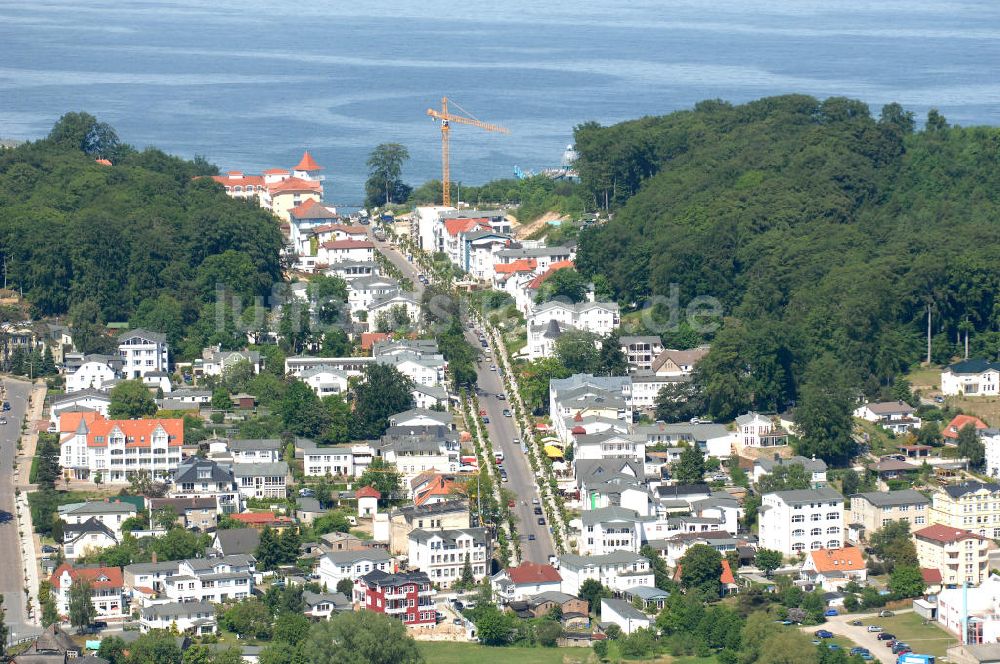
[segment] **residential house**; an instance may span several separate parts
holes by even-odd
[[[367,240],[346,239],[326,242],[319,245],[316,257],[319,264],[328,265],[346,261],[355,262],[370,262],[374,260],[374,244]]]
[[[454,428],[452,413],[419,408],[414,408],[409,410],[393,415],[388,418],[388,422],[390,426],[410,427],[435,426],[441,426]]]
[[[302,449],[303,467],[305,475],[309,477],[339,476],[348,477],[357,477],[361,475],[373,458],[374,452],[370,445],[364,443],[330,446],[317,446],[313,441],[302,441]]]
[[[233,475],[240,493],[245,498],[287,498],[286,478],[289,472],[288,464],[282,460],[277,462],[235,463],[233,467]]]
[[[53,397],[50,406],[50,421],[54,428],[58,430],[59,419],[63,413],[97,413],[102,417],[107,418],[110,405],[110,394],[91,389],[87,389],[70,394]]]
[[[653,619],[626,601],[618,599],[601,598],[601,620],[603,625],[612,624],[619,625],[623,634],[631,634],[639,629],[649,629],[653,624]]]
[[[631,380],[627,377],[594,376],[590,374],[577,374],[568,378],[550,380],[549,391],[549,410],[558,437],[565,442],[569,442],[572,425],[568,425],[566,420],[574,421],[575,416],[598,415],[631,423],[633,418],[633,412],[631,404]]]
[[[695,445],[708,456],[720,459],[727,459],[734,454],[734,444],[736,435],[724,425],[720,424],[700,422],[670,423],[657,422],[649,425],[637,425],[632,428],[634,433],[645,437],[647,446],[662,445],[675,447],[685,445]]]
[[[169,368],[169,350],[165,334],[141,329],[137,329],[121,334],[118,338],[118,349],[123,362],[122,373],[125,378],[132,379],[141,378],[152,372],[166,372]]]
[[[606,554],[594,556],[563,554],[558,557],[556,566],[561,577],[561,591],[573,595],[578,595],[582,584],[589,579],[595,580],[616,593],[626,592],[638,586],[653,586],[654,576],[649,559],[636,553],[625,551],[614,551]]]
[[[308,497],[301,497],[297,499],[297,506],[295,512],[295,517],[299,523],[307,526],[311,524],[318,518],[324,515],[327,511],[321,507],[320,503],[317,499]]]
[[[181,450],[184,441],[183,420],[176,419],[109,420],[97,413],[64,413],[60,418],[60,465],[76,479],[102,482],[108,484],[125,484],[138,472],[147,472],[155,479],[167,479],[181,462]]]
[[[242,499],[231,466],[222,464],[210,459],[194,457],[188,459],[176,469],[169,492],[169,497],[179,499],[212,499],[215,503],[218,514],[231,514],[241,511]]]
[[[661,391],[665,388],[691,382],[691,376],[660,376],[647,369],[638,369],[628,373],[632,383],[632,402],[633,408],[652,412],[655,408]]]
[[[122,534],[121,526],[123,522],[137,515],[137,508],[133,503],[124,502],[119,499],[107,500],[101,501],[90,501],[83,503],[74,503],[61,506],[58,509],[59,518],[67,525],[82,524],[90,520],[95,519],[110,530],[115,539],[120,539]]]
[[[561,591],[561,575],[555,568],[549,565],[525,561],[518,566],[505,568],[491,577],[490,581],[497,604],[506,605],[513,601],[520,601],[547,591]]]
[[[354,599],[366,610],[384,614],[402,621],[404,625],[410,626],[431,627],[437,624],[437,613],[434,600],[435,592],[427,575],[423,572],[410,572],[393,574],[380,570],[373,570],[357,579],[354,589]]]
[[[411,393],[414,399],[414,404],[416,408],[424,409],[437,408],[442,408],[448,405],[449,401],[449,396],[445,388],[439,385],[419,385],[415,384]]]
[[[339,221],[338,215],[332,210],[313,198],[308,198],[288,211],[289,231],[289,243],[296,254],[300,256],[315,254],[310,239],[319,233],[316,231],[338,225],[331,222]]]
[[[262,368],[262,360],[259,352],[247,350],[227,351],[222,351],[220,346],[206,348],[202,349],[202,357],[193,363],[192,371],[195,375],[214,376],[222,376],[230,368],[244,362],[248,364],[253,374],[259,374]]]
[[[789,458],[783,458],[774,453],[773,457],[762,456],[754,460],[752,478],[754,485],[758,484],[762,478],[774,472],[775,468],[797,465],[801,466],[809,479],[811,488],[818,488],[827,484],[827,465],[822,459],[810,458],[799,456],[793,456]]]
[[[459,530],[413,530],[409,536],[409,551],[408,562],[410,566],[426,572],[431,581],[441,588],[448,588],[461,578],[466,562],[470,565],[473,577],[477,583],[488,574],[491,556],[489,532],[484,528],[470,528]]]
[[[331,592],[315,593],[307,590],[302,593],[304,608],[303,612],[308,618],[329,620],[335,614],[352,611],[353,607],[351,599],[339,592]]]
[[[854,409],[854,416],[876,424],[881,427],[897,434],[903,434],[920,428],[921,422],[920,418],[915,415],[916,409],[905,401],[897,401],[867,403]]]
[[[663,539],[649,539],[649,544],[666,562],[668,566],[676,567],[681,559],[691,547],[697,544],[708,546],[715,549],[724,557],[729,551],[736,551],[739,541],[730,533],[718,530],[700,530],[693,532],[686,532],[678,531]]]
[[[589,616],[588,601],[564,592],[552,591],[547,591],[528,598],[526,604],[531,616],[537,618],[543,618],[549,615],[553,609],[558,608],[563,619],[568,615],[576,615]]]
[[[168,509],[177,515],[176,522],[185,528],[202,532],[207,532],[216,528],[218,523],[218,504],[215,496],[207,496],[203,497],[180,497],[148,498],[147,502],[149,509],[154,515]]]
[[[940,570],[943,584],[947,587],[953,587],[966,583],[974,587],[979,585],[990,575],[989,558],[990,541],[985,537],[973,532],[941,524],[935,524],[912,532],[920,567]]]
[[[427,427],[390,427],[382,439],[380,453],[387,463],[395,464],[405,482],[424,472],[447,473],[458,473],[460,462],[460,447],[456,434],[448,428],[439,426]]]
[[[626,357],[630,368],[646,370],[652,370],[654,360],[664,351],[660,336],[622,336],[619,340],[622,352]]]
[[[102,522],[95,517],[90,517],[87,521],[64,525],[63,544],[63,553],[66,560],[72,561],[78,558],[105,548],[113,547],[119,543],[121,537],[116,537],[115,533]]]
[[[956,443],[958,438],[959,433],[965,426],[972,425],[978,435],[983,436],[986,430],[990,427],[980,419],[972,415],[958,414],[941,430],[941,435],[947,442]]]
[[[848,527],[848,536],[855,542],[865,542],[872,534],[892,522],[899,521],[908,522],[912,530],[928,525],[931,501],[922,494],[911,489],[893,491],[860,493],[851,495],[850,520]]]
[[[414,295],[403,291],[397,291],[373,299],[367,309],[370,328],[378,328],[384,323],[386,329],[395,330],[402,329],[406,326],[417,327],[422,315],[421,304]]]
[[[642,528],[640,524],[642,518],[635,511],[620,507],[606,507],[606,508],[584,511],[581,516],[582,532],[579,538],[579,550],[582,555],[602,555],[614,551],[623,550],[637,553],[642,543]]]
[[[666,349],[660,352],[653,361],[651,368],[655,374],[665,376],[672,376],[691,375],[698,361],[708,353],[710,347],[702,346],[687,350]]]
[[[356,490],[354,494],[357,502],[358,517],[368,518],[372,517],[378,513],[378,501],[382,499],[382,494],[372,486],[363,486]]]
[[[217,531],[213,540],[212,549],[217,555],[225,556],[236,555],[251,555],[255,553],[259,545],[261,532],[254,528],[234,528]]]
[[[860,549],[852,546],[835,549],[822,549],[811,551],[804,561],[801,574],[802,578],[820,587],[824,590],[829,592],[840,591],[850,580],[864,586],[867,579],[867,568]]]
[[[228,555],[218,558],[204,558],[183,560],[178,566],[178,573],[163,580],[164,595],[171,600],[181,602],[203,602],[220,603],[230,600],[239,600],[252,596],[254,591],[254,574],[256,570],[256,560],[250,555]]]
[[[759,519],[760,547],[777,550],[788,556],[824,548],[839,549],[844,545],[844,498],[839,492],[827,487],[814,489],[782,491],[763,495]]]
[[[389,514],[390,528],[390,552],[400,556],[409,552],[409,535],[414,529],[431,530],[457,530],[470,528],[470,518],[468,502],[461,499],[452,500],[421,505],[409,505],[395,509]]]
[[[751,412],[740,416],[735,419],[735,424],[737,432],[737,450],[738,454],[744,448],[756,448],[781,447],[788,444],[788,434],[769,417],[755,412]]]
[[[122,571],[119,567],[85,566],[75,567],[68,563],[64,563],[55,569],[50,579],[53,600],[59,615],[68,618],[71,587],[75,583],[84,582],[89,584],[92,592],[91,600],[96,612],[96,618],[100,620],[121,620],[128,615],[127,602],[124,596],[124,585]]]
[[[639,461],[644,460],[646,445],[644,438],[640,436],[624,435],[612,432],[589,435],[583,434],[575,435],[574,448],[574,460],[582,460],[630,459]]]
[[[326,553],[320,558],[316,571],[318,582],[329,591],[335,590],[339,582],[345,579],[355,582],[358,578],[374,570],[385,572],[390,572],[394,571],[393,561],[389,553],[383,549],[373,548],[366,549],[337,551]]]
[[[83,655],[85,648],[77,643],[57,624],[52,624],[44,629],[41,635],[34,639],[27,648],[10,658],[14,664],[108,664],[106,659]]]
[[[268,528],[279,533],[289,529],[296,529],[296,523],[294,519],[288,516],[278,515],[272,511],[267,512],[246,512],[230,515],[231,519],[243,526],[253,528],[262,531],[266,528]]]
[[[122,362],[119,358],[111,356],[87,356],[84,362],[74,371],[65,375],[65,393],[70,394],[86,390],[106,390],[108,384],[120,378],[120,373],[122,366]]]
[[[229,441],[227,447],[235,463],[239,464],[262,463],[270,463],[281,462],[283,447],[281,439],[237,439]]]
[[[997,396],[1000,392],[1000,363],[990,362],[981,358],[976,358],[958,362],[945,367],[941,372],[940,379],[941,391],[944,395],[955,396]]]
[[[178,574],[180,561],[156,562],[154,554],[154,562],[146,563],[137,563],[125,566],[123,570],[124,584],[129,596],[134,597],[140,594],[146,594],[150,595],[162,592],[165,579]]]
[[[952,528],[968,530],[988,538],[1000,538],[1000,484],[970,480],[941,487],[932,494],[932,504],[927,523],[944,525]]]
[[[215,607],[210,602],[202,601],[189,601],[185,602],[167,602],[151,604],[140,608],[139,617],[140,632],[145,633],[155,629],[168,631],[175,630],[181,633],[187,632],[196,635],[215,634],[217,627]]]
[[[617,304],[592,302],[571,303],[558,300],[551,300],[535,307],[527,317],[528,341],[528,360],[543,358],[543,353],[548,346],[537,338],[550,331],[550,322],[555,321],[562,332],[572,329],[590,332],[602,337],[607,335],[620,325],[620,312]]]
[[[368,310],[372,303],[378,298],[384,297],[401,292],[399,282],[390,277],[373,275],[366,277],[358,277],[350,281],[348,285],[348,304],[351,312],[354,316],[359,312]]]

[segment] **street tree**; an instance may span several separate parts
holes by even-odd
[[[401,180],[403,166],[410,156],[406,147],[397,143],[384,143],[377,146],[370,154],[367,161],[369,176],[365,183],[366,203],[367,208],[404,202],[409,195],[411,188]]]

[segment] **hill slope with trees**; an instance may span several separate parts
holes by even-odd
[[[702,337],[714,345],[695,381],[704,411],[721,418],[750,407],[777,411],[800,398],[808,378],[874,396],[925,352],[926,309],[932,307],[935,360],[946,361],[957,352],[957,336],[970,332],[973,353],[996,357],[1000,346],[1000,266],[994,258],[1000,236],[1000,129],[951,127],[935,110],[918,132],[912,115],[896,104],[887,105],[876,119],[864,103],[839,97],[820,101],[806,95],[766,98],[739,106],[718,101],[704,101],[691,110],[604,127],[591,123],[576,128],[577,168],[593,203],[614,212],[609,223],[581,234],[578,268],[586,275],[606,277],[621,304],[639,308],[651,296],[670,297],[672,284],[678,284],[680,307],[701,294],[720,299],[726,318],[719,332]]]

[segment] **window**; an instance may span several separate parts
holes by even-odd
[[[804,522],[805,518],[803,514],[796,514],[798,515],[793,515],[791,520],[793,523],[797,523]]]
[[[804,543],[798,542],[793,544],[791,548],[792,548],[793,551],[798,552],[804,551],[805,547]]]
[[[828,520],[838,520],[842,517],[841,516],[839,512],[829,512],[831,513],[827,513],[826,518]]]
[[[810,534],[812,536],[817,536],[822,534],[822,528],[815,528],[811,529]]]
[[[812,542],[812,543],[810,547],[811,550],[818,550],[822,548],[823,548],[823,544],[821,542],[815,541],[817,542]],[[832,548],[837,548],[836,542],[833,547],[829,547]]]
[[[792,531],[792,536],[795,537],[800,537],[805,535],[805,533],[804,529],[797,529]]]
[[[822,519],[822,515],[817,513],[811,515],[810,518],[811,521],[818,521]]]
[[[839,534],[840,532],[840,528],[836,526],[832,526],[827,528],[826,533],[829,534]]]
[[[827,543],[827,548],[833,549],[838,548],[842,545],[841,544],[840,540],[829,540]]]

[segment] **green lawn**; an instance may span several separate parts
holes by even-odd
[[[880,625],[886,631],[895,635],[897,639],[908,643],[915,653],[927,654],[941,658],[945,656],[947,648],[958,643],[956,638],[935,623],[923,624],[925,620],[915,613],[910,612],[891,617],[871,619],[871,623]]]
[[[564,664],[564,662],[585,662],[592,651],[588,648],[553,648],[489,647],[471,643],[418,641],[416,645],[427,661],[436,664],[501,664],[505,663],[528,664]]]

